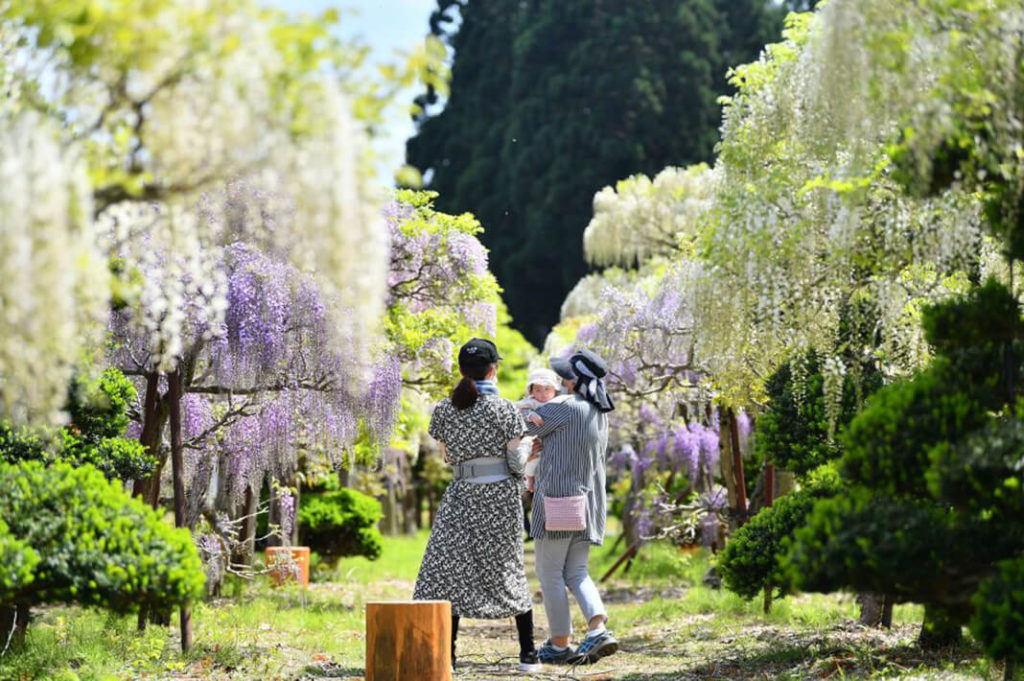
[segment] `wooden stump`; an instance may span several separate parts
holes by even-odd
[[[451,606],[449,601],[400,601],[396,602],[368,602],[366,613],[366,681],[451,681]]]

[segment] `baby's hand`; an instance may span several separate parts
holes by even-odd
[[[543,425],[544,421],[542,417],[535,413],[532,413],[527,417],[529,421],[531,421],[535,426],[539,427]]]

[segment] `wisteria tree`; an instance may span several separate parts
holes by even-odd
[[[448,392],[455,381],[457,349],[468,337],[480,336],[498,339],[504,359],[499,380],[513,390],[521,389],[523,373],[534,351],[518,332],[512,330],[495,280],[488,267],[488,253],[477,237],[483,228],[471,214],[451,215],[433,210],[434,193],[402,190],[384,208],[391,246],[383,356],[389,357],[394,377],[400,376],[401,406],[396,440],[385,451],[385,526],[397,526],[398,498],[405,512],[405,526],[410,529],[417,523],[420,498],[424,492],[431,500],[438,475],[445,469],[428,465],[429,451],[422,446],[426,423],[422,416],[432,402]],[[427,470],[434,471],[427,478],[417,479]]]
[[[563,304],[562,321],[549,338],[546,349],[550,355],[570,352],[576,347],[588,347],[603,355],[609,363],[609,388],[619,399],[610,420],[611,465],[621,472],[617,489],[624,502],[622,512],[631,552],[646,538],[670,528],[681,541],[695,541],[700,534],[710,543],[718,539],[718,521],[726,499],[715,486],[719,468],[718,412],[712,408],[710,387],[694,348],[695,331],[689,294],[692,271],[682,254],[692,251],[698,217],[706,201],[710,177],[706,166],[685,170],[668,168],[652,180],[637,175],[599,192],[594,198],[594,217],[583,236],[586,254],[593,263],[613,266],[580,281]],[[682,516],[667,511],[687,510]]]
[[[297,362],[330,347],[343,352],[347,385],[330,389],[352,391],[372,368],[387,271],[386,233],[367,183],[365,129],[380,114],[380,93],[355,74],[363,54],[334,36],[330,29],[338,14],[298,20],[247,0],[224,2],[103,3],[70,0],[56,3],[9,2],[0,15],[0,39],[5,55],[0,96],[0,127],[22,153],[6,155],[3,204],[23,222],[4,224],[5,250],[4,323],[13,322],[3,353],[3,420],[59,424],[61,399],[74,366],[89,351],[95,360],[102,346],[106,300],[124,306],[113,326],[127,325],[145,379],[141,441],[151,449],[159,442],[164,420],[169,426],[178,525],[186,524],[180,407],[186,371],[205,389],[221,389],[211,366],[228,372],[228,363],[203,360],[227,325],[228,259],[245,256],[224,250],[236,241],[317,280],[328,335]],[[183,616],[183,645],[189,643]]]

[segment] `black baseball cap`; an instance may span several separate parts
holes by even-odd
[[[465,343],[460,349],[458,355],[458,362],[460,366],[484,366],[498,362],[501,358],[494,343],[485,339],[473,338]]]

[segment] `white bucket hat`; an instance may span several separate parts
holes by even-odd
[[[552,370],[545,368],[539,368],[531,371],[528,376],[527,387],[527,393],[531,389],[533,385],[541,385],[553,387],[557,392],[561,386],[561,382],[557,374]]]

